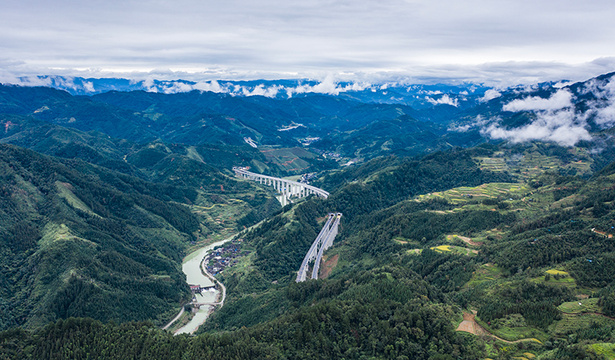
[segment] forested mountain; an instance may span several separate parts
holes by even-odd
[[[158,140],[146,143],[140,143],[111,137],[98,131],[83,131],[35,119],[29,116],[9,115],[0,115],[0,125],[5,131],[0,133],[0,143],[8,143],[28,148],[49,155],[72,159],[76,158],[111,169],[153,181],[171,181],[170,179],[188,178],[192,181],[200,181],[204,187],[219,188],[220,184],[231,186],[228,179],[223,179],[222,173],[231,174],[230,169],[234,166],[251,166],[261,172],[283,176],[294,173],[281,164],[282,160],[276,158],[275,153],[284,153],[284,149],[270,151],[272,157],[243,143],[238,146],[206,144],[193,146],[181,144],[167,143]],[[290,149],[285,152],[296,157],[295,161],[301,163],[299,171],[310,172],[337,167],[336,163],[314,155],[306,151],[300,152]],[[206,172],[207,176],[190,173],[192,171]],[[185,168],[184,173],[180,174],[181,168]],[[165,169],[170,167],[176,170]]]
[[[79,160],[59,160],[9,145],[0,145],[2,156],[2,197],[0,233],[2,240],[2,285],[3,303],[2,324],[4,328],[14,325],[38,326],[55,319],[70,316],[88,316],[103,320],[166,320],[167,311],[174,309],[178,301],[188,296],[187,286],[179,266],[185,249],[201,235],[212,231],[206,222],[194,215],[186,205],[206,203],[207,193],[192,187],[154,183],[91,165]],[[267,203],[253,196],[251,200],[247,198],[248,210],[253,209],[265,214]],[[240,192],[249,189],[243,183],[239,189],[233,189],[234,180],[228,179],[227,191],[235,194],[234,198],[241,198]]]
[[[0,329],[0,358],[261,358],[434,359],[535,358],[548,359],[609,358],[615,348],[615,242],[615,174],[611,83],[612,73],[583,83],[566,85],[542,84],[532,88],[482,89],[454,96],[446,89],[410,89],[395,102],[381,88],[371,97],[366,89],[332,95],[256,96],[195,91],[166,94],[140,91],[103,93],[86,97],[46,88],[0,86]],[[197,246],[241,231],[236,258],[217,277],[227,288],[226,304],[215,311],[194,337],[174,336],[158,327],[172,318],[190,294],[181,269],[182,256]],[[271,176],[310,174],[311,183],[331,193],[327,199],[308,197],[281,208],[270,187],[234,178],[230,169],[237,164]],[[325,254],[318,280],[295,283],[296,271],[330,211],[344,214],[335,243]],[[403,88],[390,88],[392,97]],[[258,86],[248,81],[237,86]],[[249,136],[257,147],[246,144]]]
[[[88,96],[73,96],[63,91],[39,87],[0,86],[0,113],[24,115],[85,131],[97,130],[116,138],[127,139],[141,143],[161,139],[166,142],[193,145],[207,144],[242,145],[248,137],[257,146],[295,147],[301,144],[316,152],[332,152],[348,159],[367,159],[393,152],[405,155],[417,155],[458,146],[467,147],[489,140],[508,140],[516,143],[531,140],[547,141],[570,147],[584,141],[592,141],[601,149],[601,142],[609,138],[602,133],[613,126],[611,111],[615,97],[611,86],[612,73],[594,79],[564,86],[550,83],[504,89],[489,89],[472,84],[457,87],[435,86],[406,86],[358,88],[345,90],[328,93],[301,93],[288,97],[269,96],[265,93],[221,91],[191,86],[178,87],[173,93],[134,91],[129,92],[111,91]],[[396,101],[387,101],[381,97],[388,90]],[[279,90],[290,84],[276,85],[272,83],[266,85]],[[257,87],[255,82],[235,85]]]
[[[408,154],[417,154],[451,147],[447,140],[438,140],[446,131],[446,126],[432,120],[435,109],[431,109],[429,114],[402,104],[377,104],[327,95],[317,95],[279,100],[261,96],[239,97],[217,93],[196,91],[174,94],[159,94],[140,91],[130,92],[109,92],[90,97],[72,96],[62,91],[38,87],[28,88],[13,86],[0,86],[0,114],[29,116],[59,125],[85,131],[98,131],[114,137],[140,143],[152,141],[158,138],[166,142],[194,145],[209,144],[238,146],[247,144],[243,138],[250,138],[259,146],[272,146],[293,147],[305,143],[315,143],[311,147],[318,152],[327,151],[337,152],[346,157],[371,157],[383,154],[391,150],[403,149]],[[456,145],[474,144],[480,137],[475,136],[467,141],[452,142]],[[411,135],[411,139],[400,137],[392,141],[386,138],[390,134],[400,134]],[[447,116],[451,110],[441,109]],[[366,144],[373,144],[366,149],[361,149]]]
[[[556,358],[579,351],[584,353],[583,343],[612,341],[614,323],[599,317],[610,314],[612,290],[597,290],[612,283],[608,258],[615,250],[607,237],[614,225],[612,165],[590,179],[560,175],[579,163],[565,151],[556,157],[557,147],[532,146],[503,149],[485,147],[471,150],[430,155],[417,162],[393,159],[359,168],[352,173],[353,184],[342,186],[326,202],[313,201],[297,206],[292,216],[280,215],[259,229],[245,235],[258,255],[249,261],[257,270],[253,272],[232,271],[223,276],[235,301],[215,314],[205,328],[212,332],[267,321],[289,312],[299,311],[308,304],[336,304],[337,299],[362,305],[366,313],[379,312],[369,307],[392,301],[393,308],[406,304],[414,298],[464,309],[476,309],[481,326],[507,340],[534,338],[544,346],[534,346],[524,342],[503,352],[488,350],[491,354],[542,353],[548,358]],[[293,283],[297,265],[320,227],[312,219],[328,211],[344,212],[343,230],[337,238],[338,245],[328,255],[337,265],[324,282],[311,285]],[[591,324],[578,322],[567,308],[579,301],[601,305],[594,308],[598,315],[586,313]],[[405,281],[413,285],[426,280],[427,293],[404,287]],[[516,159],[496,167],[490,164],[498,159]],[[362,272],[368,270],[387,274],[369,278]],[[380,341],[377,354],[386,354],[387,343]],[[549,163],[557,163],[556,172],[546,170]],[[561,340],[564,335],[576,334],[572,341]],[[409,353],[394,346],[396,355]],[[406,293],[403,297],[394,297],[398,290]],[[544,169],[534,170],[538,161]],[[378,285],[379,278],[389,283]],[[296,251],[298,243],[305,251]]]
[[[172,307],[174,303],[187,296],[187,289],[177,265],[187,244],[196,237],[199,230],[199,221],[186,207],[171,202],[189,203],[195,201],[197,194],[194,190],[154,184],[98,168],[79,161],[63,162],[26,150],[1,144],[2,188],[1,226],[2,238],[3,305],[2,324],[4,328],[14,325],[39,326],[55,319],[70,316],[89,316],[107,321],[113,319],[117,321],[155,319]],[[140,309],[139,303],[150,303],[151,307]]]

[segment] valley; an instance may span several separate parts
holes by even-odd
[[[0,359],[45,358],[47,353],[86,359],[92,352],[108,358],[253,358],[542,359],[609,358],[615,339],[615,241],[615,151],[612,126],[598,116],[611,100],[605,96],[612,74],[561,88],[546,84],[529,90],[501,89],[500,96],[482,101],[486,88],[450,87],[457,106],[414,97],[409,88],[394,101],[385,99],[384,91],[358,91],[335,95],[309,94],[293,97],[238,96],[202,91],[168,94],[137,91],[113,91],[77,97],[52,88],[0,86],[0,180]],[[543,112],[518,105],[536,96],[547,102],[562,90],[570,93],[570,111],[582,113],[590,139],[582,138],[572,144],[543,137],[517,141],[518,132],[538,126]]]

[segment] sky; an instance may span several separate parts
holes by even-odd
[[[112,77],[205,80],[321,78],[330,77],[346,81],[429,83],[477,82],[494,85],[509,85],[566,79],[578,81],[615,70],[615,1],[609,0],[348,0],[260,1],[234,0],[217,1],[201,0],[149,1],[117,0],[1,0],[0,9],[0,82],[8,82],[16,76],[49,75],[67,75],[89,77]]]

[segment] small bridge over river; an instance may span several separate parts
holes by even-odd
[[[314,263],[311,274],[311,279],[318,279],[319,268],[324,251],[328,249],[332,245],[335,238],[338,233],[338,228],[342,215],[341,213],[330,213],[325,224],[310,248],[305,257],[298,272],[296,282],[302,282],[306,280],[308,275],[309,266],[313,259]]]
[[[329,193],[319,188],[306,184],[294,181],[268,176],[251,172],[243,167],[233,167],[233,170],[238,177],[255,181],[265,185],[273,186],[275,190],[283,195],[286,199],[290,200],[291,197],[303,198],[313,194],[326,199],[329,195]]]

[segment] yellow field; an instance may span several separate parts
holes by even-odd
[[[452,245],[442,245],[438,246],[432,247],[430,249],[435,251],[438,252],[443,253],[447,252],[464,255],[473,255],[479,253],[477,252],[479,251],[470,249],[463,247]]]
[[[440,245],[442,246],[432,247],[431,249],[439,252],[443,252],[444,251],[449,252],[451,251],[450,246],[451,245]]]
[[[552,269],[548,270],[545,272],[551,275],[559,275],[568,276],[569,274],[570,273],[566,273],[568,272]]]

